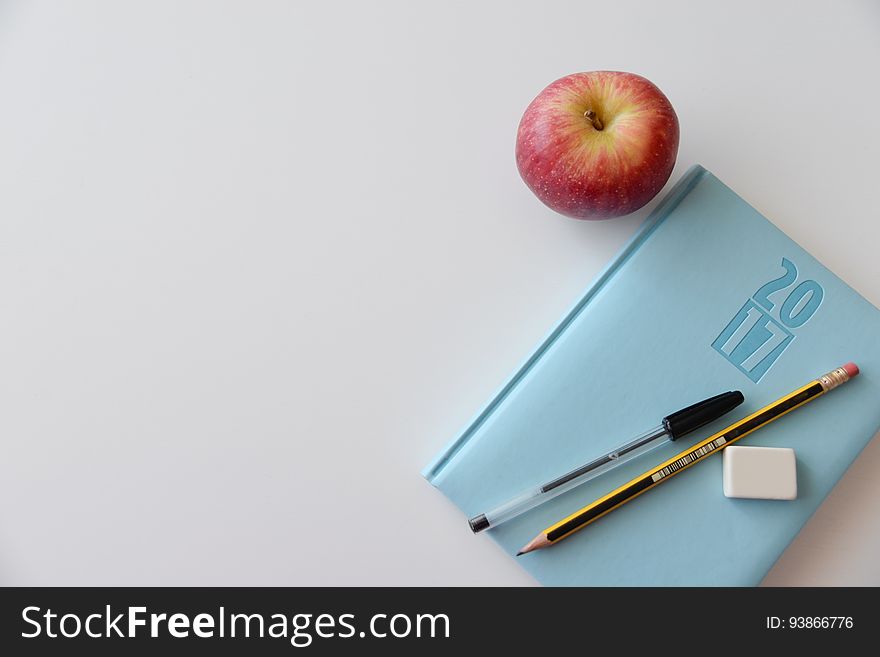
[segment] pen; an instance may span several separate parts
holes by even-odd
[[[495,527],[606,472],[615,467],[670,441],[675,440],[722,416],[743,402],[743,394],[739,391],[730,391],[709,398],[670,414],[663,418],[660,424],[615,449],[548,482],[532,487],[489,511],[470,518],[468,522],[473,532],[477,533],[491,527]]]
[[[767,424],[848,381],[860,373],[855,363],[848,363],[814,380],[678,454],[572,514],[541,532],[518,552],[516,556],[551,546],[648,490]]]

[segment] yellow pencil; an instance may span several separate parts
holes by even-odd
[[[765,425],[846,382],[859,373],[858,367],[852,363],[847,363],[792,392],[678,454],[572,514],[541,532],[518,552],[516,556],[551,546],[648,490]]]

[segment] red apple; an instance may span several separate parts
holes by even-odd
[[[677,117],[668,99],[653,83],[631,72],[597,71],[569,75],[550,84],[528,106],[519,125],[516,148],[516,160],[521,177],[536,196],[554,211],[578,219],[602,219],[626,215],[642,207],[660,191],[670,176],[675,162],[679,143],[679,126]]]

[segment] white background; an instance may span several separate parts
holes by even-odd
[[[673,181],[693,162],[709,168],[875,304],[880,304],[878,186],[880,154],[880,6],[870,2],[435,2],[105,2],[0,2],[0,583],[119,585],[532,584],[532,580],[484,536],[472,536],[461,513],[420,477],[419,471],[467,422],[566,310],[648,213],[602,223],[575,222],[544,209],[519,180],[512,155],[521,112],[543,85],[570,72],[598,69],[631,70],[652,79],[670,98],[679,115],[683,138]],[[880,441],[874,440],[769,575],[768,584],[880,584]]]

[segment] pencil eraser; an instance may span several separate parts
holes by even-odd
[[[793,500],[797,498],[796,456],[794,450],[789,448],[773,448],[742,446],[730,446],[723,451],[723,487],[724,495],[731,498],[740,498],[782,500]]]
[[[853,362],[849,362],[842,366],[842,367],[846,372],[849,377],[852,378],[858,375],[860,371],[857,365]]]

